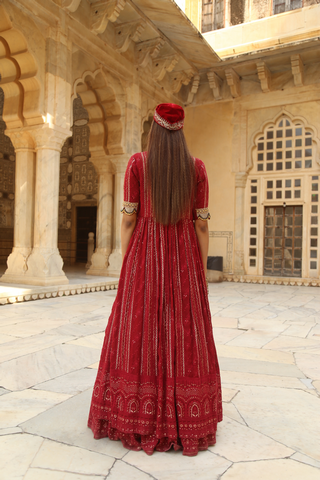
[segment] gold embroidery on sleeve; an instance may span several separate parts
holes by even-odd
[[[204,208],[202,209],[196,209],[196,214],[198,219],[203,220],[203,221],[210,220],[211,216],[208,208]]]
[[[128,215],[133,215],[131,214],[137,213],[139,203],[137,203],[123,202],[123,208],[121,209],[121,213],[124,213]]]

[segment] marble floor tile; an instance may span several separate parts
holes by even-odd
[[[245,425],[246,425],[245,422],[234,405],[230,402],[231,403],[227,403],[223,402],[223,418],[226,419],[226,418],[234,420],[238,423]]]
[[[0,345],[1,345],[5,343],[11,342],[15,340],[15,337],[12,335],[10,335],[0,334]]]
[[[229,418],[225,418],[222,423],[219,424],[217,434],[217,441],[216,445],[210,448],[211,451],[227,459],[232,462],[240,462],[260,460],[264,459],[285,458],[295,453],[293,449],[288,448],[280,443],[256,431]]]
[[[312,382],[313,384],[313,385],[317,391],[320,396],[320,380],[316,380]]]
[[[16,434],[20,434],[23,433],[21,428],[19,427],[12,427],[10,428],[0,428],[0,436],[7,436]]]
[[[227,343],[228,346],[233,346],[248,347],[255,348],[259,349],[268,343],[277,336],[275,335],[277,334],[268,332],[256,330],[250,330],[245,332],[240,336],[236,337]]]
[[[232,340],[237,337],[242,336],[244,332],[237,329],[225,328],[214,327],[213,330],[214,339],[216,343],[220,344],[224,344]]]
[[[51,330],[52,335],[53,334],[66,335],[71,335],[78,338],[94,334],[99,333],[102,331],[101,327],[96,325],[93,325],[89,323],[85,325],[83,324],[74,323],[70,323],[61,326],[55,329]]]
[[[275,339],[268,343],[264,348],[271,350],[280,350],[284,352],[298,352],[303,349],[307,349],[314,346],[318,349],[320,349],[320,339],[308,338],[301,338],[292,336],[288,336],[280,335]]]
[[[275,375],[269,375],[248,373],[227,371],[221,371],[222,384],[231,388],[237,388],[236,386],[246,385],[267,386],[273,387],[301,389],[302,387],[300,378],[288,377],[283,377]]]
[[[86,450],[81,448],[63,444],[49,440],[44,440],[40,448],[32,462],[31,467],[75,473],[86,475],[96,475],[107,476],[114,462],[113,458],[108,456]]]
[[[99,350],[73,345],[58,345],[0,364],[0,376],[2,385],[9,390],[21,390],[60,376],[86,367],[99,360],[100,354]]]
[[[222,387],[222,398],[224,402],[231,402],[232,400],[238,392],[239,390],[227,388],[226,387]]]
[[[215,329],[215,327],[224,328],[237,328],[238,326],[238,320],[234,318],[222,317],[216,316],[212,316],[212,325]]]
[[[35,416],[68,399],[68,395],[57,393],[42,391],[38,391],[29,389],[19,392],[13,392],[0,397],[0,428],[6,428],[15,427]]]
[[[298,461],[317,468],[320,469],[320,461],[317,461],[307,456],[300,453],[295,453],[295,454],[291,456],[291,459]]]
[[[193,480],[197,478],[216,480],[220,478],[221,474],[226,471],[230,464],[227,460],[211,453],[210,451],[199,452],[197,456],[193,457],[183,456],[181,451],[175,451],[171,450],[168,452],[154,452],[152,456],[147,456],[143,451],[137,452],[130,451],[125,458],[125,462],[136,467],[145,472],[151,475],[158,480],[175,480],[179,477],[184,480]]]
[[[238,329],[255,330],[262,331],[267,333],[271,333],[276,335],[286,330],[288,327],[284,320],[280,321],[279,322],[278,318],[272,319],[256,319],[245,317],[239,319]]]
[[[78,474],[64,472],[58,471],[60,470],[54,471],[45,469],[35,468],[30,468],[24,478],[24,480],[83,480],[105,480],[105,476],[88,475]]]
[[[42,436],[49,439],[69,445],[86,449],[93,452],[100,453],[116,458],[122,458],[127,452],[120,441],[113,441],[106,439],[94,440],[92,431],[87,426],[88,416],[92,393],[92,388],[77,395],[41,414],[21,424],[21,428],[28,433]]]
[[[297,337],[306,338],[314,326],[316,324],[312,323],[307,323],[304,325],[293,325],[289,326],[286,330],[282,332],[282,335],[293,336]]]
[[[29,466],[44,440],[40,437],[25,434],[9,435],[0,437],[0,466],[1,464],[0,478],[4,480],[23,480]]]
[[[238,372],[243,372],[270,375],[284,376],[300,378],[304,378],[304,374],[294,365],[275,363],[271,362],[257,361],[242,359],[221,357],[218,353],[220,367],[222,371],[224,370]]]
[[[320,438],[319,434],[320,428],[320,397],[311,395],[306,391],[292,389],[274,388],[270,387],[244,386],[234,399],[233,402],[248,425],[255,430],[265,434],[286,446],[320,461]]]
[[[320,380],[320,355],[313,355],[305,353],[296,353],[295,356],[297,366],[305,375],[305,376],[315,380]]]
[[[21,323],[14,325],[6,325],[0,327],[0,341],[1,339],[1,334],[9,334],[15,337],[19,337],[21,338],[28,337],[44,333],[51,330],[55,329],[61,325],[65,324],[65,320],[61,319],[49,320],[45,320],[37,318],[37,320],[31,320]],[[15,340],[14,338],[11,340]]]
[[[93,349],[97,349],[101,351],[105,334],[106,333],[103,332],[99,333],[82,337],[76,340],[72,340],[68,342],[69,345],[73,345],[90,348]]]
[[[278,351],[276,350],[272,350],[244,347],[233,346],[227,345],[219,345],[217,346],[219,357],[235,358],[252,360],[256,360],[275,363],[288,364],[294,364],[294,357],[292,353]]]
[[[48,333],[43,334],[31,337],[19,339],[5,344],[1,346],[0,357],[0,363],[6,362],[10,360],[18,358],[59,344],[64,343],[73,339],[72,335],[70,336],[52,335]]]
[[[39,384],[34,386],[33,388],[36,389],[44,390],[72,395],[75,395],[86,390],[87,390],[93,386],[96,376],[96,372],[91,368],[85,368],[58,377],[53,379]]]
[[[97,362],[89,366],[88,367],[88,368],[95,369],[97,370],[99,366],[99,362]]]
[[[308,480],[319,480],[319,470],[308,465],[305,465],[289,459],[285,459],[282,460],[250,462],[234,464],[221,478],[221,480],[249,480],[253,479],[266,480],[274,479],[275,480],[299,480],[303,479]]]
[[[108,480],[149,480],[154,478],[140,470],[126,463],[122,460],[117,460],[114,465],[108,477]]]

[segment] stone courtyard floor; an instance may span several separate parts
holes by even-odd
[[[210,304],[213,317],[214,334],[221,368],[223,391],[224,421],[218,426],[217,445],[195,457],[183,457],[181,452],[154,453],[150,458],[143,452],[132,452],[124,449],[121,443],[107,440],[94,440],[91,431],[86,426],[90,398],[106,324],[117,291],[99,292],[0,306],[0,480],[7,480],[123,480],[171,479],[274,480],[319,480],[320,473],[320,288],[230,283],[210,285]]]

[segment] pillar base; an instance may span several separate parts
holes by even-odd
[[[91,258],[91,264],[89,268],[86,273],[87,275],[102,276],[108,276],[108,260],[110,253],[110,249],[100,248],[96,248],[96,249]]]
[[[122,255],[119,251],[116,251],[112,252],[109,258],[108,275],[109,276],[120,276],[121,269],[122,265]]]
[[[62,269],[63,265],[63,261],[57,248],[39,248],[35,247],[28,259],[27,263],[28,269],[25,274],[25,278],[24,283],[34,285],[41,285],[45,286],[50,285],[64,285],[69,284],[69,281]]]
[[[27,268],[27,260],[31,253],[32,249],[30,248],[18,247],[14,247],[12,251],[7,260],[8,267],[5,273],[2,277],[3,282],[7,276],[22,276],[26,274]],[[8,282],[11,283],[13,282]]]
[[[64,285],[70,284],[68,278],[64,275],[53,277],[48,277],[36,276],[32,277],[25,275],[16,275],[4,274],[0,279],[0,281],[3,283],[21,285],[49,286]]]

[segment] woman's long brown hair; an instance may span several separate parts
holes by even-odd
[[[148,181],[151,191],[151,195],[153,211],[156,221],[164,225],[175,224],[184,216],[190,207],[194,197],[195,183],[195,165],[188,149],[184,134],[182,129],[177,131],[170,131],[153,122],[148,138],[147,169]]]

